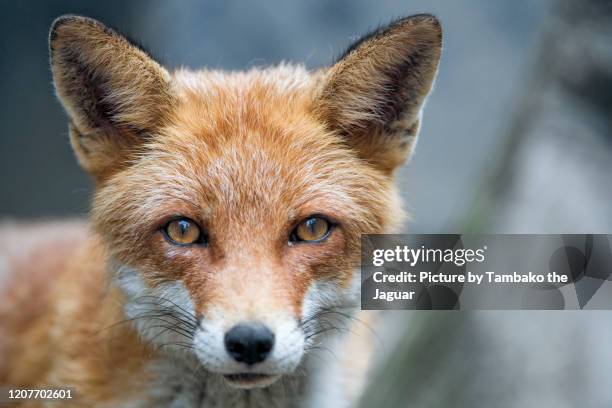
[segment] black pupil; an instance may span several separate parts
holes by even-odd
[[[184,236],[190,226],[190,224],[188,221],[184,220],[179,220],[178,223],[179,229],[181,236]]]
[[[318,220],[317,218],[311,218],[306,221],[306,227],[313,233],[315,232],[316,222],[317,224]]]

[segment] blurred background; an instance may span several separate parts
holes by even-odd
[[[431,11],[441,19],[445,33],[445,47],[438,79],[425,111],[424,124],[414,158],[397,177],[412,218],[406,229],[420,233],[612,233],[612,2],[605,0],[520,0],[509,2],[480,0],[448,1],[385,1],[353,0],[285,2],[281,1],[144,1],[70,1],[2,1],[0,20],[0,219],[44,219],[87,214],[90,182],[77,166],[68,143],[66,118],[53,93],[47,55],[47,32],[52,19],[64,13],[84,14],[99,19],[138,40],[169,68],[183,66],[240,69],[284,61],[303,61],[311,69],[328,64],[361,34],[395,17]],[[382,346],[363,406],[396,407],[612,407],[612,312],[387,312],[381,316]]]

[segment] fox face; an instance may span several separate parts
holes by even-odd
[[[54,21],[50,36],[51,66],[57,93],[69,116],[71,143],[81,166],[90,173],[96,186],[91,209],[92,223],[108,254],[110,281],[122,290],[124,310],[144,341],[178,358],[193,358],[210,373],[222,375],[230,385],[245,388],[266,386],[297,368],[324,328],[323,320],[336,309],[357,305],[361,234],[391,232],[399,227],[403,214],[393,179],[394,170],[409,157],[417,137],[422,106],[434,80],[441,51],[441,28],[433,16],[422,15],[401,19],[355,43],[332,67],[312,71],[290,64],[244,72],[194,71],[182,70],[171,73],[118,33],[89,18],[67,16]]]

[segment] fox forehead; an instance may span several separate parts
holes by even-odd
[[[282,130],[289,125],[305,127],[311,126],[315,123],[311,118],[310,111],[319,86],[319,74],[309,73],[303,66],[283,64],[275,67],[234,72],[204,70],[195,72],[182,69],[175,72],[172,77],[172,90],[177,99],[174,114],[175,122],[188,129],[191,134],[209,135],[215,138],[215,144],[227,139],[244,137],[244,130],[269,132]]]
[[[246,72],[191,71],[181,70],[174,74],[173,89],[176,99],[175,107],[169,126],[162,131],[162,143],[166,145],[183,146],[205,145],[206,149],[199,150],[198,154],[212,161],[224,156],[230,157],[238,152],[249,152],[253,155],[259,154],[258,161],[262,166],[267,163],[264,158],[283,155],[288,161],[303,156],[304,149],[312,151],[310,158],[320,155],[331,146],[341,147],[342,140],[328,131],[312,115],[312,105],[317,89],[317,75],[309,74],[302,66],[282,65],[278,67],[251,70]]]
[[[174,75],[177,100],[171,120],[145,147],[139,163],[127,171],[133,178],[150,177],[158,182],[159,190],[148,188],[158,194],[163,194],[166,188],[171,195],[178,188],[182,189],[182,198],[198,205],[204,210],[212,210],[214,206],[231,211],[235,216],[244,215],[245,203],[250,203],[251,213],[259,208],[269,215],[275,205],[292,218],[325,205],[327,211],[350,211],[356,214],[360,213],[358,205],[370,206],[366,202],[358,203],[360,192],[385,195],[391,182],[358,158],[345,146],[341,137],[327,130],[310,112],[310,106],[316,86],[316,78],[312,78],[304,68],[284,65],[276,68],[237,73],[179,71]]]

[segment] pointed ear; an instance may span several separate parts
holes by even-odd
[[[419,128],[421,110],[435,78],[442,48],[442,31],[439,21],[432,15],[418,15],[401,19],[366,36],[350,47],[340,59],[324,75],[321,91],[315,103],[315,112],[329,127],[343,135],[360,156],[389,173],[407,159],[413,149]]]
[[[172,103],[169,84],[170,74],[144,52],[117,33],[95,20],[78,16],[62,16],[54,21],[50,30],[49,43],[51,66],[56,92],[69,117],[71,142],[81,166],[98,179],[125,165],[129,156],[143,141],[150,132],[154,132],[166,119]]]

